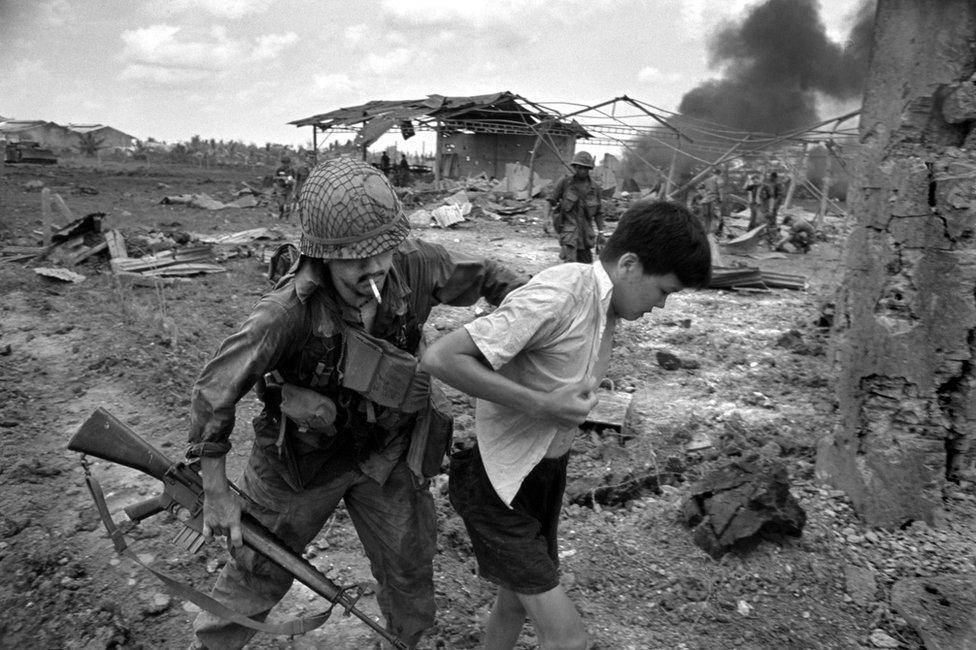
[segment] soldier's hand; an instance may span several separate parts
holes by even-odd
[[[205,491],[202,532],[207,542],[212,541],[215,535],[227,537],[228,546],[237,548],[242,545],[241,518],[241,505],[237,495],[229,490]]]

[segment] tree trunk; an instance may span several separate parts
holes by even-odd
[[[851,211],[856,223],[847,245],[846,275],[838,299],[830,352],[838,367],[839,426],[819,444],[817,475],[845,491],[868,525],[897,526],[916,519],[938,522],[944,483],[973,471],[976,429],[976,157],[976,85],[970,80],[976,68],[976,2],[961,0],[921,3],[910,0],[879,0],[860,127],[860,145],[852,182]]]

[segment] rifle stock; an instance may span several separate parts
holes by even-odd
[[[183,523],[199,532],[202,524],[201,506],[203,498],[203,487],[199,474],[185,463],[174,463],[103,408],[99,407],[80,428],[68,443],[68,449],[139,470],[164,482],[167,487],[165,494],[125,509],[131,520],[136,521],[166,509],[165,503],[175,504],[189,511],[192,516]],[[289,572],[300,582],[321,596],[356,616],[396,648],[406,650],[407,646],[366,614],[355,607],[358,597],[348,594],[348,588],[340,588],[245,511],[241,518],[243,543],[265,556]]]

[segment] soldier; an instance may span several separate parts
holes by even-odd
[[[571,162],[572,174],[562,177],[557,183],[547,200],[552,207],[552,224],[561,244],[560,260],[566,262],[593,263],[592,248],[602,243],[603,233],[603,220],[599,186],[590,179],[589,170],[594,167],[593,158],[587,151],[576,152]]]
[[[295,182],[295,171],[291,164],[290,156],[284,154],[280,160],[281,163],[274,173],[273,180],[273,187],[272,196],[276,211],[276,215],[278,219],[288,219],[290,211],[290,205],[292,193]]]
[[[432,559],[435,551],[435,514],[428,478],[438,473],[451,436],[450,404],[416,365],[426,319],[435,304],[470,305],[482,296],[495,305],[523,280],[491,260],[449,252],[439,245],[406,238],[410,226],[389,181],[373,166],[341,157],[317,166],[305,182],[298,206],[301,228],[299,261],[254,308],[239,330],[224,341],[192,387],[189,457],[200,457],[204,492],[204,535],[227,535],[231,554],[211,595],[238,613],[262,619],[291,586],[292,576],[241,544],[240,502],[229,487],[225,466],[238,401],[254,386],[264,408],[253,421],[255,438],[240,487],[251,502],[247,511],[299,553],[312,540],[343,500],[377,581],[377,599],[389,630],[412,648],[435,619]],[[202,648],[241,648],[255,631],[203,611],[193,625]]]
[[[701,211],[703,223],[708,234],[720,235],[723,228],[724,222],[722,215],[722,207],[724,200],[724,182],[721,169],[714,167],[710,176],[703,183],[703,193],[701,205]]]

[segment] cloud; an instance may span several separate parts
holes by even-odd
[[[127,64],[119,77],[124,80],[135,80],[171,86],[197,83],[218,74],[236,71],[246,71],[248,64],[272,59],[284,49],[298,40],[296,33],[258,35],[252,44],[240,39],[231,38],[224,26],[215,26],[195,39],[185,35],[182,27],[164,23],[122,32],[121,38],[125,46],[121,58]]]
[[[317,89],[341,92],[351,90],[355,85],[351,78],[346,73],[324,73],[316,75],[313,80],[314,85]]]
[[[637,77],[639,81],[646,83],[673,83],[683,80],[684,76],[680,74],[671,72],[664,72],[654,66],[647,66],[638,71]]]
[[[75,13],[69,3],[65,0],[49,0],[38,4],[37,8],[42,21],[47,25],[57,27],[63,26],[67,23],[76,19]]]
[[[369,28],[364,22],[347,26],[342,34],[349,45],[358,45],[365,42]]]
[[[288,46],[298,41],[298,36],[293,32],[288,32],[284,34],[272,34],[262,35],[257,37],[257,45],[255,49],[252,53],[252,59],[259,60],[273,58]]]
[[[163,3],[153,3],[155,8],[160,8],[170,13],[182,12],[196,10],[202,10],[219,17],[231,19],[237,19],[249,14],[262,13],[271,6],[273,0],[169,0]]]
[[[162,66],[141,64],[136,63],[126,66],[118,77],[124,81],[138,81],[165,86],[182,86],[202,81],[213,76],[213,71],[188,68],[166,67]]]
[[[517,16],[548,5],[545,0],[468,0],[464,2],[453,0],[382,0],[381,5],[382,11],[402,23],[421,25],[458,23],[481,27],[496,23],[517,22]]]
[[[124,32],[120,35],[125,45],[122,58],[137,65],[146,66],[217,71],[242,53],[240,44],[227,38],[226,32],[221,28],[212,29],[210,35],[213,41],[195,41],[179,38],[182,28],[167,24],[159,24]]]
[[[414,50],[408,48],[400,47],[388,51],[382,54],[372,53],[367,54],[360,67],[366,72],[376,75],[383,75],[398,71],[404,68],[412,61],[415,56]]]

